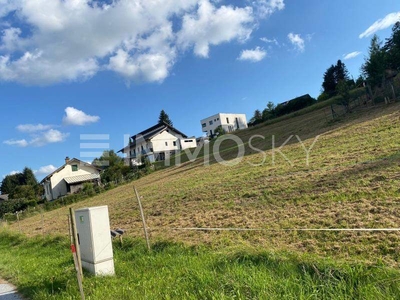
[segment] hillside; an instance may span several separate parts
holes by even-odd
[[[159,171],[127,185],[121,186],[74,205],[77,208],[86,206],[109,205],[112,227],[126,228],[128,236],[142,237],[142,230],[140,217],[132,187],[136,186],[141,194],[152,242],[163,240],[180,241],[191,244],[208,244],[215,248],[247,246],[302,253],[306,252],[316,256],[337,258],[342,260],[375,263],[382,261],[391,266],[399,266],[400,236],[398,232],[323,232],[277,231],[230,232],[187,231],[172,229],[178,227],[233,227],[275,229],[296,228],[398,228],[400,197],[400,157],[399,148],[400,126],[400,104],[361,108],[346,116],[334,121],[330,120],[327,107],[271,124],[264,124],[236,133],[244,143],[246,155],[238,165],[226,166],[216,163],[214,155],[210,156],[210,164],[204,167],[204,157]],[[68,207],[64,207],[44,214],[45,233],[68,235],[67,220]],[[21,231],[29,235],[41,234],[42,217],[38,214],[20,222]],[[292,135],[298,135],[307,149],[316,141],[309,155],[309,165],[306,164],[306,152],[295,136],[280,150],[291,162],[290,164],[279,152],[271,150],[273,134],[275,138],[275,145],[279,147]],[[237,156],[237,145],[231,141],[221,143],[221,156],[227,160]],[[261,135],[266,138],[254,138],[252,145],[266,152],[261,153],[249,147],[249,139],[254,135]],[[20,228],[15,223],[9,226],[16,231]],[[261,163],[265,156],[263,165],[253,166]]]

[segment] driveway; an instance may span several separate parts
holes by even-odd
[[[1,279],[0,280],[0,300],[23,300],[23,298],[19,295],[17,293],[16,287],[5,281]]]

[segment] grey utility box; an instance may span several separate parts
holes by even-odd
[[[109,221],[108,206],[99,206],[97,207],[92,207],[79,209],[75,211],[76,224],[81,255],[82,267],[96,275],[114,275],[114,266],[112,245]]]

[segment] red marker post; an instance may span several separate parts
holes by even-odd
[[[69,226],[69,230],[71,242],[71,246],[70,246],[73,256],[74,264],[77,275],[78,284],[81,296],[81,299],[84,300],[85,298],[83,289],[82,278],[80,274],[78,259],[76,251],[76,247],[73,243],[72,229],[72,225],[70,216],[68,216]]]

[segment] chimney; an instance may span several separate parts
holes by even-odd
[[[65,159],[65,160],[66,165],[69,161],[71,159],[67,156]]]

